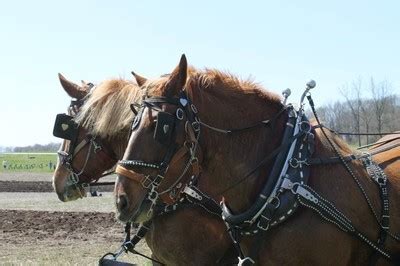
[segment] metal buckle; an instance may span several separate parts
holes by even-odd
[[[271,219],[269,219],[263,215],[261,214],[260,218],[261,217],[263,220],[264,218],[267,222],[266,221],[266,225],[265,227],[260,224],[261,219],[257,222],[257,228],[262,229],[260,230],[267,231],[269,229],[270,223],[269,223]]]
[[[160,175],[159,173],[154,180],[152,182],[153,186],[158,187],[163,179],[164,179],[164,176]]]
[[[281,202],[278,196],[274,196],[274,198],[273,196],[269,202],[269,203],[273,205],[275,209],[278,209],[280,206]]]
[[[196,121],[192,122],[192,127],[195,132],[199,132],[200,130],[200,122]]]
[[[154,180],[152,180],[150,175],[145,175],[143,179],[141,181],[142,186],[147,189],[149,189],[152,184],[153,184]]]

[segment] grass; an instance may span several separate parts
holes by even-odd
[[[53,172],[55,165],[57,161],[57,155],[54,153],[0,153],[0,172],[27,172],[48,173]]]

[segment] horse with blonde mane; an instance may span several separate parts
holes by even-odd
[[[61,114],[57,116],[54,131],[58,137],[64,138],[59,151],[59,159],[53,177],[53,186],[58,196],[61,201],[70,201],[82,198],[85,194],[83,186],[99,179],[105,171],[113,167],[121,156],[126,147],[130,124],[134,116],[129,107],[131,103],[139,101],[141,96],[140,91],[136,83],[119,79],[109,80],[103,82],[94,89],[92,84],[85,84],[81,86],[69,81],[59,74],[60,81],[67,94],[74,99],[68,109],[68,115]]]
[[[73,101],[73,111],[69,111],[70,117],[55,125],[57,131],[62,131],[61,137],[66,135],[62,127],[62,122],[77,131],[74,138],[64,141],[59,152],[61,156],[53,177],[54,188],[60,200],[65,201],[77,200],[85,195],[82,185],[98,180],[105,171],[113,167],[122,156],[128,142],[131,125],[135,115],[131,110],[131,104],[140,102],[145,91],[139,89],[138,85],[131,81],[115,79],[105,81],[90,90],[73,83],[60,76],[63,87],[70,96],[80,101],[77,107],[77,101]],[[173,211],[174,215],[167,213],[154,218],[145,239],[152,252],[152,257],[167,265],[187,265],[191,264],[202,265],[232,265],[236,260],[236,254],[223,223],[216,216],[209,214],[201,208],[191,206],[187,208],[183,208]],[[137,83],[144,82],[139,75],[135,75]],[[194,261],[194,258],[202,258]]]
[[[221,201],[222,205],[221,215],[228,226],[239,252],[241,265],[366,265],[372,261],[380,265],[393,265],[400,251],[399,239],[400,225],[400,194],[399,147],[375,155],[373,159],[384,165],[384,173],[368,155],[354,152],[345,142],[328,132],[317,122],[309,123],[301,107],[297,113],[291,105],[284,105],[278,96],[264,90],[258,85],[215,70],[200,71],[187,67],[186,57],[182,56],[181,60],[170,76],[146,81],[143,86],[147,96],[143,101],[133,124],[129,143],[123,159],[116,170],[118,174],[115,189],[115,197],[120,219],[124,221],[145,222],[151,219],[158,200],[172,205],[187,200],[212,212],[212,207]],[[307,96],[312,103],[309,89],[316,85],[310,83],[300,102]],[[180,223],[169,225],[169,230],[176,230]],[[212,220],[221,230],[222,220]],[[207,237],[212,231],[205,231],[201,237]],[[204,223],[203,227],[211,227],[209,223]],[[194,261],[202,258],[194,255]]]

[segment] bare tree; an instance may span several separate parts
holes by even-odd
[[[362,103],[361,94],[362,82],[360,77],[356,82],[353,82],[351,90],[348,89],[348,87],[342,88],[340,90],[341,94],[343,95],[350,110],[355,123],[355,129],[356,133],[360,134],[361,122],[360,124],[361,116],[361,107]],[[358,135],[358,143],[360,147],[361,145],[361,137],[362,136]]]
[[[383,81],[376,85],[373,78],[371,76],[370,83],[370,92],[371,90],[373,108],[375,116],[377,123],[377,132],[382,134],[382,130],[384,125],[384,115],[389,106],[390,98],[391,98],[395,95],[392,94],[387,82],[388,81]]]
[[[346,101],[342,102],[338,101],[322,107],[318,108],[322,121],[327,125],[338,132],[365,133],[378,133],[400,131],[400,96],[392,93],[393,90],[387,81],[376,83],[372,77],[369,83],[364,83],[359,79],[352,83],[351,86],[343,86],[340,91]],[[380,136],[350,136],[345,137],[347,142],[360,145],[365,142],[370,143],[377,140]]]

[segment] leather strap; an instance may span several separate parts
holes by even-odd
[[[138,183],[141,183],[143,178],[143,175],[137,173],[132,170],[130,170],[120,165],[117,165],[117,167],[115,171],[116,174],[123,175],[123,176],[128,178]]]

